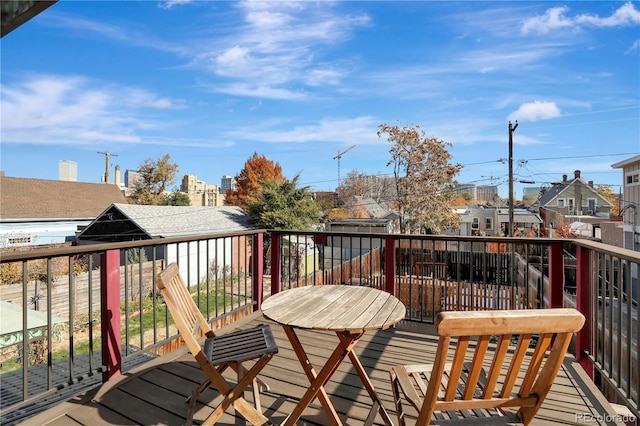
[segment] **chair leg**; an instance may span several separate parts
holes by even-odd
[[[405,414],[401,403],[401,399],[400,390],[396,378],[395,373],[392,369],[390,372],[392,393],[393,397],[399,426],[405,426]]]
[[[187,398],[186,402],[190,403],[189,404],[185,425],[192,425],[197,401],[200,395],[211,385],[211,381],[206,380],[194,390],[191,396]]]
[[[254,403],[256,410],[262,413],[262,408],[260,400],[260,389],[258,385],[258,379],[253,377],[251,384]],[[237,383],[241,383],[242,378],[250,371],[245,368],[241,362],[237,362],[235,369],[237,373]]]

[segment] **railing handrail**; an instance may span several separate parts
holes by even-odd
[[[227,237],[254,235],[258,233],[267,233],[264,229],[251,230],[232,232],[201,234],[190,236],[185,236],[161,238],[146,240],[136,240],[124,242],[117,242],[75,245],[66,247],[48,248],[38,248],[21,251],[4,251],[0,252],[0,263],[6,263],[25,260],[30,260],[51,257],[69,256],[100,252],[104,252],[115,249],[123,249],[156,246],[160,244],[170,244],[188,242],[202,241]]]
[[[108,287],[113,292],[102,301],[108,300],[112,320],[109,331],[117,332],[120,326],[119,322],[120,304],[120,293],[113,289],[121,285],[119,270],[121,264],[128,265],[124,252],[133,248],[147,248],[154,253],[152,271],[147,273],[153,274],[158,260],[164,259],[155,257],[156,248],[166,251],[171,244],[177,246],[174,255],[183,259],[185,268],[197,266],[193,270],[200,270],[200,256],[191,257],[190,250],[207,244],[188,244],[212,240],[222,240],[226,238],[245,237],[252,239],[251,252],[251,261],[240,266],[251,271],[243,275],[251,288],[243,291],[243,301],[250,301],[249,305],[242,305],[241,309],[248,307],[259,309],[263,295],[262,288],[265,262],[264,255],[265,238],[271,237],[271,293],[282,291],[281,280],[286,280],[291,285],[293,273],[282,268],[283,245],[288,244],[298,244],[295,237],[284,243],[280,236],[302,236],[312,238],[316,245],[325,245],[329,240],[336,244],[332,250],[326,251],[332,256],[344,249],[363,248],[358,241],[368,239],[370,246],[376,245],[380,250],[376,251],[376,279],[362,280],[357,276],[349,275],[350,268],[354,268],[365,258],[362,254],[348,262],[340,256],[337,269],[332,262],[328,270],[338,270],[339,279],[357,278],[348,282],[362,282],[375,283],[387,291],[395,294],[400,286],[399,275],[411,285],[411,278],[406,278],[407,266],[413,271],[414,256],[404,256],[417,250],[437,250],[443,265],[453,257],[459,263],[461,253],[470,253],[468,267],[471,271],[469,281],[473,281],[475,273],[485,274],[489,263],[486,258],[491,258],[499,265],[491,264],[495,268],[501,268],[500,273],[508,272],[505,278],[496,278],[491,282],[484,277],[484,282],[478,281],[487,288],[491,285],[516,287],[519,279],[528,280],[531,269],[538,274],[542,291],[529,299],[528,293],[523,300],[528,303],[532,300],[547,307],[561,307],[565,301],[564,287],[566,270],[565,259],[565,249],[576,255],[576,306],[587,318],[587,325],[576,337],[576,356],[592,379],[595,373],[607,373],[606,368],[616,360],[608,352],[603,355],[605,361],[599,361],[591,354],[602,349],[603,342],[593,342],[599,339],[609,339],[606,351],[622,351],[621,343],[612,348],[614,338],[613,333],[623,333],[610,325],[616,321],[625,327],[630,327],[631,317],[623,317],[621,300],[630,296],[629,290],[631,265],[640,265],[640,253],[585,239],[543,238],[434,235],[418,235],[367,233],[336,231],[307,231],[254,229],[242,231],[182,236],[122,242],[101,243],[42,249],[38,248],[21,251],[8,251],[0,253],[0,263],[23,262],[24,271],[29,260],[69,257],[69,269],[73,256],[86,255],[100,255],[100,274],[111,274],[109,279],[102,277],[100,284],[102,290]],[[601,298],[607,297],[611,306],[617,303],[620,307],[614,314],[611,307],[607,307],[607,317],[601,316],[596,310],[601,309],[594,304],[593,295],[599,295],[601,291]],[[108,363],[113,360],[103,359],[107,379],[120,368],[120,361]],[[23,290],[21,297],[23,306],[29,306],[27,291]],[[457,289],[458,307],[463,297],[477,296],[470,293],[466,296]],[[449,302],[445,300],[451,293],[439,297],[434,289],[431,298],[442,297],[442,305]],[[217,275],[226,266],[216,260],[215,269]],[[517,250],[530,256],[517,256],[518,268],[513,255]],[[209,282],[209,273],[207,268],[207,279],[202,281],[201,276],[194,276],[196,282]],[[460,269],[457,278],[452,275],[451,282],[460,284]],[[49,270],[47,286],[51,287],[53,274]],[[75,279],[69,273],[69,288],[73,287]],[[421,285],[425,285],[426,278],[413,278]],[[596,336],[600,326],[608,335]],[[420,290],[417,298],[425,297],[426,290]],[[216,314],[211,319],[222,319],[225,314]],[[469,308],[470,304],[465,309],[482,309],[483,304]],[[142,281],[143,271],[140,267],[138,281]],[[431,284],[435,290],[435,277],[431,276]],[[512,293],[511,306],[515,306],[515,297]],[[111,347],[112,352],[119,352],[119,347]],[[491,246],[499,243],[498,252]],[[638,394],[633,394],[634,401],[638,400]],[[47,294],[47,300],[51,302],[51,294]],[[226,278],[234,279],[233,272]],[[23,283],[27,276],[23,271]],[[206,262],[205,267],[210,269],[210,264]],[[110,262],[105,261],[105,257],[110,257]],[[106,342],[102,342],[103,348],[107,347]],[[114,340],[121,340],[116,334]],[[102,324],[108,323],[103,317]],[[51,307],[47,313],[51,317]],[[104,329],[103,336],[109,334]],[[634,388],[631,393],[640,391]],[[283,278],[284,271],[289,273]],[[640,331],[637,336],[640,342]],[[127,278],[125,270],[125,285]],[[146,274],[145,280],[150,280]],[[21,344],[25,349],[27,344]],[[506,248],[503,253],[503,244]]]

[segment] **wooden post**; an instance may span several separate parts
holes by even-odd
[[[253,243],[251,248],[252,264],[252,291],[254,299],[256,303],[254,306],[254,311],[260,310],[263,300],[263,284],[264,266],[263,262],[264,242],[264,233],[259,233],[253,236]]]
[[[549,245],[549,304],[548,308],[562,308],[564,304],[564,261],[563,242],[554,242]]]
[[[279,233],[271,231],[271,263],[270,267],[271,277],[271,294],[278,294],[281,290],[281,264],[282,260],[281,247],[281,236]]]
[[[591,326],[594,320],[590,307],[590,279],[594,272],[592,267],[591,250],[581,246],[577,246],[576,253],[576,309],[580,311],[586,318],[585,324],[581,330],[576,334],[576,357],[582,367],[591,379],[594,380],[594,366],[586,354],[592,351],[591,332]]]
[[[101,254],[101,267],[100,271],[101,285],[101,331],[102,353],[102,361],[107,370],[103,372],[102,380],[105,382],[120,375],[122,367],[120,308],[120,249],[113,249]]]
[[[395,237],[389,236],[385,238],[385,291],[395,296],[396,294],[396,287],[395,283],[396,271],[396,262]]]

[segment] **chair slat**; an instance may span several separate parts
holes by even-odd
[[[279,351],[270,327],[265,324],[246,330],[239,330],[223,335],[216,335],[198,308],[180,274],[177,263],[172,263],[159,274],[156,281],[181,336],[206,377],[205,381],[195,389],[190,399],[187,415],[187,424],[191,424],[196,407],[197,400],[203,391],[210,387],[216,388],[223,397],[222,401],[205,420],[204,424],[214,424],[228,408],[233,406],[250,424],[263,425],[269,421],[261,412],[257,375],[270,360],[273,355]],[[221,374],[229,367],[237,371],[238,381],[233,387]],[[249,386],[253,386],[254,404],[250,404],[244,398],[244,391]],[[202,335],[207,336],[202,347],[198,340]],[[243,364],[246,360],[253,363],[249,370]]]
[[[436,318],[436,329],[440,337],[434,363],[392,367],[390,374],[398,421],[401,426],[406,424],[407,414],[403,401],[418,411],[417,424],[421,426],[431,422],[448,420],[463,423],[467,418],[488,419],[487,424],[493,424],[497,421],[513,423],[514,415],[509,409],[518,409],[517,415],[526,426],[532,421],[548,393],[559,370],[572,336],[584,325],[584,316],[574,309],[542,309],[521,311],[447,312],[438,314]],[[447,362],[450,346],[455,346],[452,362]],[[498,337],[496,344],[491,343],[494,336]],[[534,348],[529,348],[532,342],[536,342]],[[517,340],[515,347],[511,340]]]

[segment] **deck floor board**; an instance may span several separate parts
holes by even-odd
[[[187,410],[186,398],[204,377],[190,354],[183,348],[149,364],[140,366],[115,383],[107,383],[82,400],[66,402],[27,420],[21,424],[58,426],[77,425],[183,425]],[[437,341],[432,326],[404,322],[392,329],[366,333],[356,348],[356,352],[371,378],[383,404],[396,422],[389,380],[389,369],[396,364],[432,362]],[[589,424],[621,424],[608,420],[606,414],[613,415],[613,410],[590,382],[586,383],[575,375],[575,362],[568,356],[550,393],[534,421],[534,425],[558,424],[573,425],[584,424],[584,420],[577,419],[576,413],[587,413],[605,420]],[[281,423],[292,410],[305,391],[308,382],[282,328],[271,323],[280,351],[264,369],[260,377],[269,384],[270,390],[261,395],[264,414],[275,424]],[[370,400],[348,359],[343,363],[327,385],[326,389],[344,424],[353,425],[363,424],[370,407]],[[337,343],[336,334],[314,331],[300,331],[299,336],[317,372]],[[200,397],[195,417],[196,423],[202,421],[220,401],[220,397],[215,390],[208,390]],[[327,421],[319,403],[316,399],[305,411],[298,425],[326,425]],[[218,424],[227,425],[245,425],[244,420],[231,411],[226,412]],[[252,320],[244,323],[242,328],[270,322],[258,314]],[[378,415],[375,425],[383,425]]]

